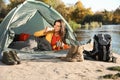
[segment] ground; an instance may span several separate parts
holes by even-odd
[[[0,80],[105,80],[107,79],[103,79],[99,77],[102,76],[106,74],[115,74],[119,72],[117,71],[111,71],[106,69],[109,67],[116,66],[120,66],[120,55],[115,54],[115,55],[117,58],[117,63],[107,62],[94,61],[90,60],[86,60],[82,62],[68,62],[62,61],[59,59],[47,59],[31,60],[23,60],[21,64],[17,65],[11,65],[11,66],[3,64],[4,63],[0,62],[0,72],[1,70],[0,76]],[[118,80],[120,80],[119,78]]]

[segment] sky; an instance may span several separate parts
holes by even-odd
[[[80,0],[86,9],[87,8],[91,8],[93,12],[99,11],[103,11],[105,9],[109,11],[110,11],[114,10],[120,6],[120,0]],[[74,4],[79,0],[61,0],[66,4]]]

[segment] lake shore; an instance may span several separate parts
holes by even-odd
[[[17,65],[11,65],[11,66],[3,64],[4,63],[0,62],[0,69],[1,73],[0,76],[0,80],[107,80],[99,77],[108,74],[115,74],[119,72],[117,71],[113,71],[107,70],[108,67],[119,66],[120,66],[120,55],[114,53],[113,55],[118,58],[116,63],[109,62],[105,62],[89,60],[85,60],[82,62],[68,62],[62,61],[59,59],[53,58],[55,59],[47,59],[31,60],[22,60],[21,64]],[[91,50],[93,45],[90,42],[89,44],[83,45],[85,50]]]
[[[62,61],[59,59],[41,59],[39,60],[35,60],[21,61],[23,62],[19,65],[17,65],[9,66],[4,64],[0,62],[0,69],[1,73],[0,76],[0,80],[105,80],[103,79],[99,79],[99,77],[104,75],[107,74],[115,74],[119,71],[113,71],[107,70],[108,67],[119,66],[120,64],[120,60],[117,60],[117,63],[108,62],[104,62],[96,61],[86,60],[83,62],[68,62]],[[115,56],[118,58],[116,59],[120,59],[120,55],[115,54]]]

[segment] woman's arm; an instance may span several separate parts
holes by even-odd
[[[34,36],[38,37],[46,35],[45,33],[45,29],[43,30],[41,30],[34,33]]]
[[[38,37],[46,35],[47,33],[52,31],[53,33],[54,28],[51,28],[47,27],[43,30],[41,30],[34,33],[34,36]]]

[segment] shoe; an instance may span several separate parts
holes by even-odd
[[[18,64],[22,63],[21,62],[20,58],[17,56],[17,52],[15,51],[9,51],[10,54],[17,63]]]
[[[5,52],[3,52],[2,62],[8,65],[13,65],[17,64],[17,63],[7,51]]]
[[[113,63],[117,63],[117,58],[113,56],[112,57],[112,61]]]

